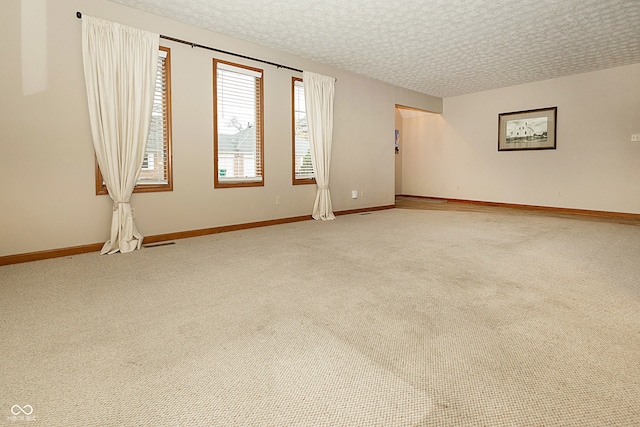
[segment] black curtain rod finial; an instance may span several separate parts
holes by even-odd
[[[82,13],[78,11],[77,13],[76,11],[76,17],[79,19],[83,18],[82,17]]]

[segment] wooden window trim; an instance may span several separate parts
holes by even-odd
[[[301,185],[316,184],[316,180],[315,177],[311,178],[296,178],[296,143],[295,120],[295,85],[297,81],[302,82],[304,79],[297,77],[292,77],[291,86],[291,109],[292,113],[291,120],[292,144],[292,185]]]
[[[253,187],[263,187],[265,178],[264,163],[264,93],[263,88],[264,74],[264,70],[240,64],[213,58],[213,109],[214,161],[214,188],[230,188]],[[256,83],[256,87],[259,92],[259,101],[256,106],[258,109],[259,123],[257,123],[257,128],[260,136],[256,138],[256,144],[259,145],[258,150],[260,157],[260,161],[259,168],[261,176],[260,181],[225,181],[220,181],[218,175],[218,105],[217,64],[219,63],[226,64],[232,66],[249,70],[260,73],[262,76]]]
[[[171,78],[171,59],[170,48],[159,45],[159,50],[164,51],[168,54],[165,59],[165,72],[167,84],[165,97],[166,101],[165,112],[166,134],[167,144],[167,184],[137,184],[134,188],[133,193],[162,192],[173,191],[172,145],[172,110],[171,89],[172,85]],[[96,195],[107,195],[108,192],[96,158],[94,155],[95,163],[95,175]]]

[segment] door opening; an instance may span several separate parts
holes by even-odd
[[[409,171],[403,171],[403,160],[405,149],[413,147],[419,142],[415,135],[413,122],[409,120],[419,117],[436,114],[432,112],[415,108],[399,105],[395,105],[395,194],[396,196],[405,194],[406,190],[403,184],[404,178],[411,178],[404,175]]]

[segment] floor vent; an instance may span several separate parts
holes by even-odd
[[[153,248],[163,246],[173,245],[176,243],[174,242],[160,242],[162,243],[158,243],[143,245],[143,248]]]

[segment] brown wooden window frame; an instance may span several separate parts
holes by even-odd
[[[296,101],[295,92],[296,82],[301,82],[304,80],[302,78],[292,77],[291,88],[291,100],[292,118],[291,122],[292,128],[292,184],[297,185],[316,184],[315,173],[313,177],[299,178],[296,175]]]
[[[219,59],[213,57],[213,92],[214,156],[213,162],[214,166],[214,188],[226,188],[255,187],[264,186],[264,81],[264,70]],[[255,125],[256,135],[256,156],[260,156],[256,161],[256,175],[259,175],[259,181],[257,178],[246,178],[238,177],[236,180],[220,179],[218,151],[219,145],[218,118],[218,64],[225,64],[228,66],[249,70],[252,72],[260,74],[260,78],[256,78],[256,97],[255,101],[256,113],[256,121]]]
[[[163,96],[165,101],[164,112],[165,116],[164,121],[165,125],[164,140],[164,148],[166,155],[165,161],[167,165],[166,168],[166,183],[158,184],[150,184],[142,182],[138,182],[134,188],[133,193],[158,192],[173,191],[172,151],[172,140],[171,83],[171,59],[170,48],[162,46],[158,50],[166,52],[166,56],[164,60],[164,71],[165,83]],[[106,186],[98,164],[97,159],[95,159],[95,172],[96,194],[101,195],[108,194]]]

